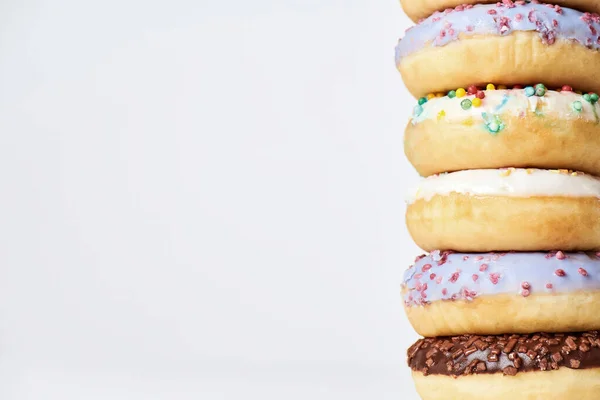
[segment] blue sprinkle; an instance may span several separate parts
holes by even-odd
[[[418,117],[423,111],[423,107],[421,105],[417,104],[414,108],[413,111],[413,115],[414,117]]]
[[[529,86],[528,86],[524,89],[525,91],[525,95],[528,97],[530,97],[534,95],[535,93],[535,89],[533,87]]]

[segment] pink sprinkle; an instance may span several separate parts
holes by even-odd
[[[436,275],[435,273],[431,273],[430,276],[430,280],[434,280],[436,276]]]
[[[449,279],[449,282],[454,283],[457,281],[460,275],[460,273],[458,272],[454,272]]]
[[[556,275],[560,277],[564,277],[566,274],[564,270],[562,269],[558,269],[555,271],[555,275]]]
[[[449,35],[452,36],[456,33],[455,32],[454,29],[449,29],[448,32]]]
[[[430,264],[426,264],[422,267],[422,271],[425,272],[432,268],[432,265]]]
[[[465,261],[469,259],[469,256],[463,256],[463,260]]]
[[[479,268],[480,271],[483,272],[487,270],[488,269],[488,265],[486,264],[482,264]]]
[[[554,7],[555,11],[559,14],[562,14],[563,12],[562,8],[560,6],[556,5]]]
[[[447,294],[447,290],[448,289],[444,288],[442,290],[442,295],[446,296]]]
[[[415,264],[416,263],[422,259],[426,257],[426,256],[424,253],[423,255],[417,256],[415,260]]]
[[[582,274],[580,275],[587,277],[588,275],[588,271],[583,268],[579,268],[578,270],[579,274]]]
[[[432,17],[432,22],[437,22],[442,18],[440,17],[434,17],[433,19]]]
[[[473,281],[476,282],[477,282],[477,281],[479,278],[480,277],[476,274],[473,274],[472,277]]]
[[[421,279],[423,275],[422,273],[417,273],[419,274],[415,274],[414,277],[414,278],[418,280],[419,279]]]
[[[427,298],[427,294],[424,292],[422,292],[421,295],[422,298]]]
[[[446,8],[448,9],[445,9],[444,13],[447,14],[452,13],[450,12],[455,11],[451,8]]]
[[[495,285],[498,284],[500,278],[500,274],[498,273],[490,273],[489,277],[491,282]]]
[[[600,252],[596,252],[596,257],[600,257]]]
[[[459,294],[453,294],[451,297],[452,300],[457,300],[459,296],[457,295]]]
[[[523,297],[528,297],[530,295],[530,291],[526,289],[524,289],[521,293]]]
[[[558,21],[555,19],[553,19],[552,22],[554,27],[558,27]]]
[[[426,18],[420,18],[417,23],[417,24],[421,24],[425,19]]]
[[[416,291],[421,292],[423,291],[423,284],[419,282],[418,281],[415,287]]]
[[[531,286],[530,285],[528,282],[523,282],[521,285],[522,288],[527,290],[530,289]]]
[[[409,301],[413,301],[413,297],[411,294],[408,298]]]
[[[441,275],[437,277],[436,282],[437,284],[441,284],[441,283],[443,279],[443,278]]]
[[[515,16],[515,20],[518,22],[522,20],[523,18],[522,14],[518,13],[520,14],[516,14]]]
[[[468,32],[469,31],[470,32],[474,30],[474,26],[470,25],[469,24],[466,28]]]
[[[489,9],[491,10],[488,10],[488,14],[493,15],[497,14],[497,11],[493,9]]]
[[[474,5],[472,4],[466,4],[465,7],[465,9],[470,9],[474,7]]]
[[[422,292],[427,290],[428,288],[428,284],[426,283],[425,282],[422,286],[421,292],[422,290]]]
[[[493,256],[492,257],[492,261],[496,261],[499,260],[499,259],[501,255],[495,255]]]
[[[455,7],[455,10],[458,11],[462,11],[464,10],[464,6],[463,5],[459,5]]]
[[[512,0],[502,0],[503,4],[508,8],[514,8],[515,6]]]
[[[547,289],[551,289],[553,288],[553,284],[551,283],[547,283],[546,286]]]
[[[482,256],[476,256],[475,259],[475,261],[479,261],[483,260],[484,257]]]
[[[502,5],[502,3],[501,2],[497,2],[496,5],[496,7],[501,7]]]
[[[558,251],[556,254],[556,258],[560,260],[564,260],[566,258],[565,254],[561,251]]]
[[[520,6],[525,5],[525,1],[521,0],[519,0],[515,2],[515,4]]]
[[[533,23],[537,21],[537,19],[535,15],[535,10],[531,10],[528,14],[528,20]]]
[[[555,7],[551,4],[545,4],[546,7],[554,9],[553,8]]]

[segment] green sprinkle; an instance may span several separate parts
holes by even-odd
[[[487,126],[488,130],[493,133],[497,133],[500,129],[500,125],[498,123],[494,122],[491,122],[487,124]]]
[[[597,102],[599,99],[599,98],[598,94],[594,93],[593,92],[590,96],[590,97],[592,104]]]
[[[591,95],[589,94],[585,94],[582,96],[584,100],[591,103]]]
[[[535,86],[535,95],[539,97],[541,97],[545,95],[546,91],[546,87],[542,84],[540,83]]]
[[[418,104],[421,105],[422,105],[428,101],[426,97],[423,97],[418,99]]]
[[[418,117],[423,111],[423,107],[420,105],[416,105],[413,110],[413,115],[414,117]]]
[[[467,109],[471,108],[472,104],[471,100],[467,99],[465,99],[460,102],[461,107],[465,110],[469,110]]]
[[[449,91],[447,95],[449,98],[453,98],[456,97],[456,91],[454,90],[450,90],[452,91]]]
[[[572,106],[573,110],[577,112],[581,112],[583,108],[583,106],[581,102],[579,101],[574,101],[572,104]]]

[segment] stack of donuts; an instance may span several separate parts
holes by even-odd
[[[501,2],[460,4],[457,0],[402,0],[403,9],[417,24],[408,29],[396,48],[396,64],[408,89],[415,98],[413,113],[405,132],[405,154],[423,179],[409,195],[406,220],[409,231],[416,244],[428,253],[417,258],[404,274],[402,292],[406,313],[415,330],[424,337],[408,349],[408,360],[418,392],[424,400],[470,399],[489,400],[600,400],[600,309],[600,237],[600,14],[600,0],[560,0],[558,4],[505,0]]]

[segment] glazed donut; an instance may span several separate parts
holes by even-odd
[[[576,170],[600,176],[600,106],[597,93],[577,94],[567,85],[559,91],[546,90],[544,85],[510,90],[492,90],[496,87],[490,83],[488,91],[470,87],[469,92],[477,94],[467,95],[465,91],[451,91],[448,95],[438,98],[421,98],[414,108],[413,117],[406,128],[404,141],[406,157],[422,176],[467,169],[514,167],[560,168]]]
[[[552,87],[568,85],[596,92],[600,92],[600,82],[592,71],[600,70],[600,16],[557,6],[535,3],[504,4],[499,3],[491,5],[471,5],[446,13],[436,13],[407,31],[396,47],[396,64],[408,89],[417,98],[429,92],[442,92],[470,84],[481,85],[491,82],[508,85],[543,82]]]
[[[600,249],[600,179],[590,175],[564,170],[510,169],[469,170],[431,176],[425,179],[410,194],[407,199],[406,223],[411,236],[418,246],[427,251],[438,249],[448,249],[464,252],[513,251],[536,251],[560,249],[564,251],[587,251]]]
[[[488,400],[596,400],[600,398],[600,339],[597,331],[571,334],[545,334],[489,336],[480,337],[473,335],[421,339],[408,349],[408,363],[412,370],[416,387],[423,400],[469,399]]]
[[[400,0],[404,12],[415,22],[425,18],[437,11],[442,11],[458,7],[458,9],[463,8],[469,4],[486,3],[497,3],[493,0],[406,0]],[[600,13],[600,1],[596,0],[553,0],[558,5],[568,7],[579,10]],[[510,5],[513,4],[513,0],[503,0],[502,3]],[[519,4],[522,2],[514,2],[514,4]]]
[[[600,329],[600,314],[596,308],[600,301],[600,257],[594,253],[565,253],[561,251],[546,253],[457,253],[437,251],[418,257],[414,265],[405,272],[402,289],[406,313],[414,329],[422,336],[446,336],[470,333],[492,335],[508,333],[531,333],[540,331],[563,332],[593,330]]]

